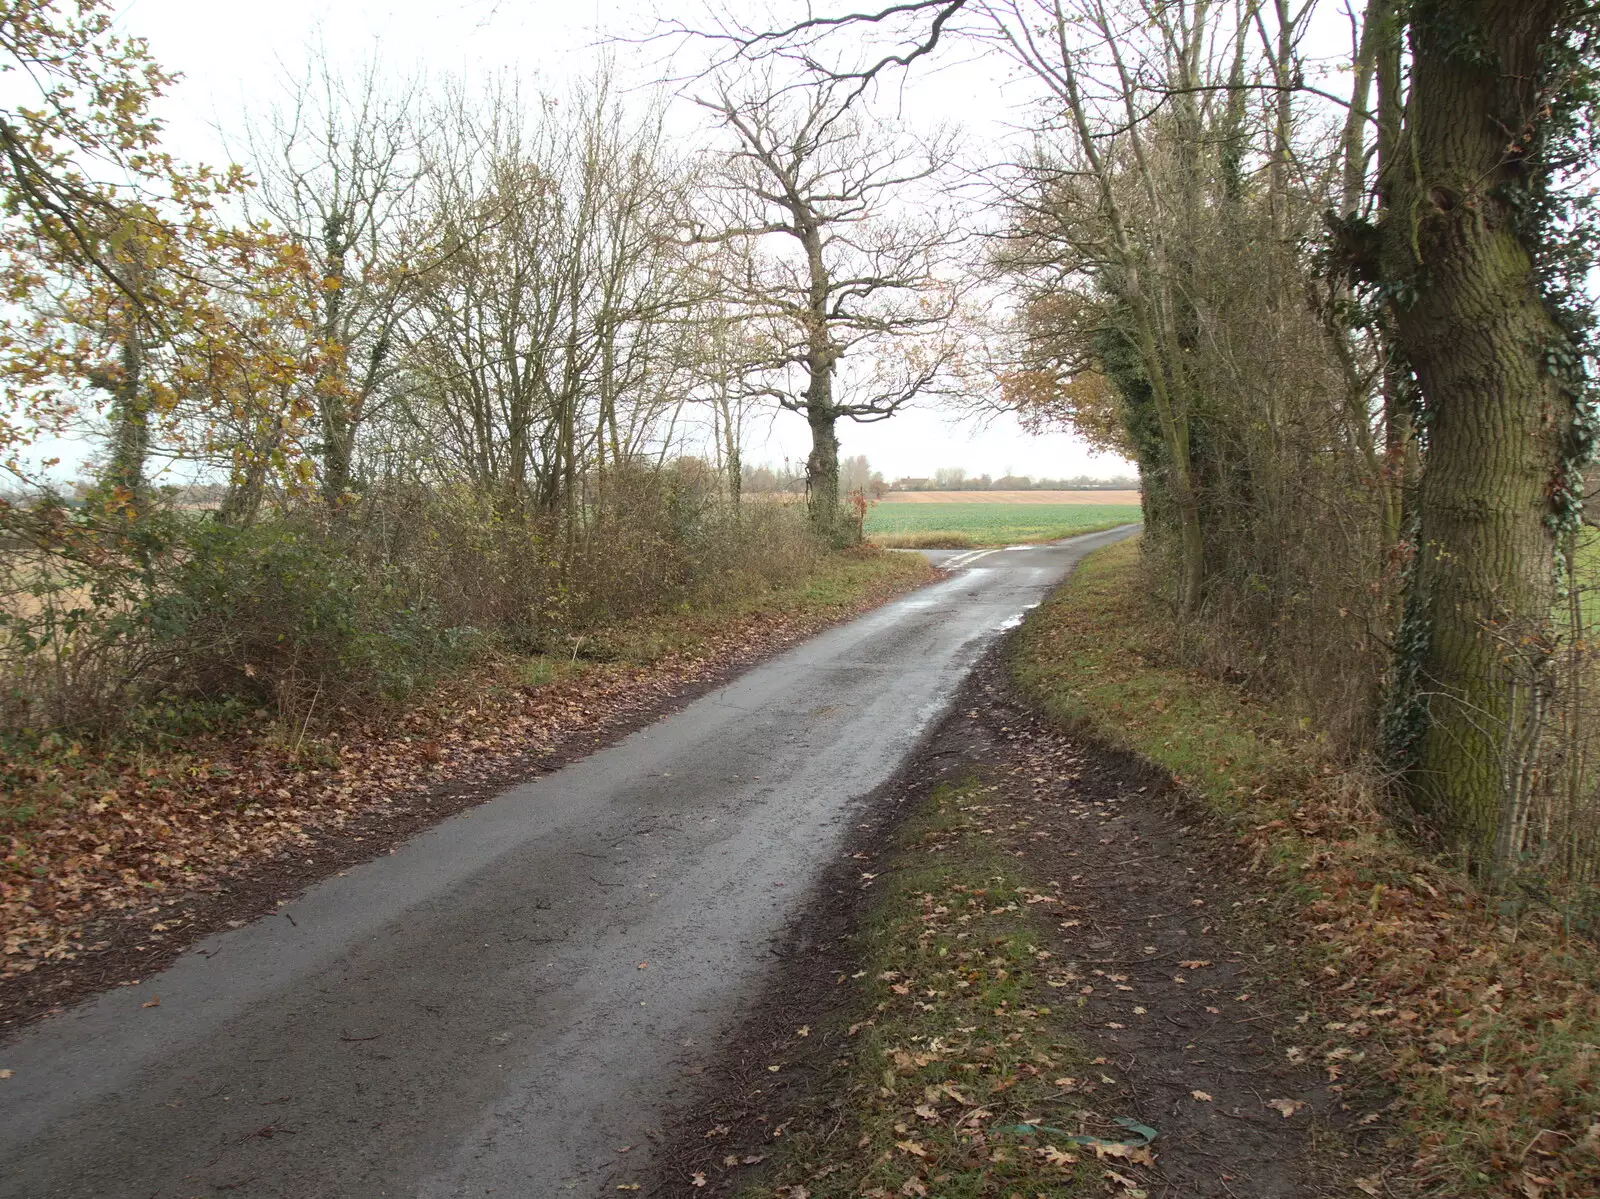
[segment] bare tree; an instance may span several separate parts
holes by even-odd
[[[251,202],[258,212],[298,241],[321,271],[312,300],[316,338],[324,345],[324,372],[318,395],[320,486],[326,500],[336,504],[351,487],[359,434],[401,369],[395,355],[397,329],[417,294],[417,281],[438,258],[433,230],[421,207],[422,147],[429,139],[429,124],[417,81],[389,79],[374,58],[353,74],[343,73],[320,51],[313,56],[303,76],[290,82],[287,101],[251,123],[247,149],[259,186]]]
[[[1195,395],[1190,371],[1193,321],[1185,286],[1187,256],[1205,200],[1204,180],[1197,161],[1204,123],[1200,106],[1218,83],[1214,33],[1208,4],[1140,5],[1136,23],[1101,0],[998,0],[980,5],[996,41],[1045,87],[1060,118],[1051,129],[1066,143],[1060,160],[1039,164],[1061,179],[1051,194],[1077,208],[1068,219],[1033,222],[1046,260],[1071,248],[1059,262],[1070,271],[1086,268],[1113,292],[1124,318],[1121,334],[1150,398],[1161,447],[1160,465],[1179,530],[1182,562],[1180,604],[1191,611],[1200,603],[1205,570],[1205,545],[1191,443]],[[1172,134],[1156,146],[1151,116],[1171,95],[1179,98],[1166,118]],[[1136,40],[1123,26],[1147,25],[1154,35]]]
[[[763,363],[771,358],[757,331],[737,307],[725,301],[719,301],[713,297],[701,306],[697,323],[700,333],[695,372],[698,377],[697,389],[703,393],[711,413],[713,443],[718,467],[726,477],[729,495],[736,507],[741,500],[744,474],[743,449],[745,429],[753,412],[767,396],[759,381]],[[727,278],[727,265],[723,260],[714,269],[712,284]]]
[[[941,271],[956,241],[951,224],[939,215],[915,212],[905,192],[933,177],[950,158],[948,138],[919,143],[879,125],[870,132],[849,83],[826,83],[812,87],[737,93],[726,87],[700,102],[718,117],[735,142],[708,194],[709,218],[697,237],[713,244],[748,240],[755,248],[725,280],[725,295],[763,330],[770,354],[760,366],[765,390],[780,406],[806,417],[813,441],[806,468],[812,526],[827,538],[838,536],[839,475],[837,421],[868,422],[886,419],[939,384],[951,355],[947,335],[957,300],[957,286]],[[857,369],[840,369],[848,355]]]
[[[659,110],[638,119],[626,118],[604,78],[560,105],[545,100],[539,122],[525,122],[515,92],[494,90],[480,103],[458,92],[427,162],[428,208],[438,214],[448,258],[430,277],[403,329],[414,391],[408,412],[439,455],[517,512],[532,507],[577,518],[584,479],[637,457],[686,390],[688,324],[684,320],[686,259],[680,235],[685,178],[662,159]]]

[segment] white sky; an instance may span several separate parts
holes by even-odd
[[[357,63],[375,53],[395,72],[473,77],[508,69],[555,88],[574,74],[588,74],[604,52],[595,46],[601,33],[635,34],[649,30],[657,13],[693,20],[699,9],[692,0],[276,0],[127,0],[119,12],[119,30],[146,38],[158,63],[184,76],[163,107],[170,149],[182,159],[218,163],[224,157],[218,132],[238,134],[248,108],[263,108],[277,96],[283,77],[304,67],[310,45],[320,42],[335,62]],[[866,455],[886,476],[929,475],[940,466],[964,466],[970,473],[1059,476],[1133,473],[1119,457],[1092,454],[1077,438],[1066,434],[1029,436],[1008,416],[979,425],[929,405],[872,425],[841,424],[842,453]],[[976,144],[991,144],[1007,135],[997,76],[984,69],[955,63],[914,80],[905,108],[929,119],[962,119]],[[800,416],[783,413],[753,423],[747,461],[804,461],[810,437]],[[624,80],[650,79],[657,50],[611,48]]]

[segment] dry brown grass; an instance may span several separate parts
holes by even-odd
[[[1140,492],[1132,490],[1071,491],[1059,490],[993,490],[989,491],[924,491],[888,492],[882,498],[882,503],[980,503],[997,504],[1002,503],[1104,505],[1136,505],[1140,503]]]
[[[946,548],[957,549],[974,548],[977,543],[969,534],[951,531],[871,534],[868,538],[869,543],[884,549],[912,550]]]

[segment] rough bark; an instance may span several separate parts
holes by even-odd
[[[1439,0],[1412,10],[1412,84],[1397,152],[1384,168],[1383,275],[1390,293],[1398,343],[1419,383],[1426,417],[1426,458],[1420,486],[1420,538],[1408,606],[1415,635],[1415,675],[1419,689],[1408,779],[1417,804],[1479,864],[1501,864],[1514,847],[1506,837],[1527,790],[1548,679],[1555,537],[1546,520],[1574,409],[1573,398],[1546,365],[1548,352],[1567,340],[1540,298],[1530,251],[1516,225],[1510,196],[1524,187],[1524,164],[1513,142],[1539,119],[1538,70],[1562,9],[1551,0]]]
[[[322,494],[328,504],[337,505],[349,491],[353,450],[353,430],[345,387],[344,362],[347,347],[342,344],[346,255],[348,251],[345,218],[336,213],[325,220],[323,229],[324,271],[324,302],[322,335],[328,362],[319,390],[319,417],[322,440]]]
[[[107,484],[141,500],[145,492],[145,468],[149,450],[149,398],[143,379],[144,354],[138,331],[131,327],[122,337],[119,367],[116,377],[105,384],[112,393],[111,422],[111,448],[105,476]]]
[[[808,416],[812,438],[812,447],[807,459],[807,490],[809,513],[814,529],[819,536],[831,540],[837,536],[839,528],[839,470],[836,419],[828,409],[817,409]]]
[[[806,254],[809,281],[808,306],[807,387],[805,393],[805,414],[812,433],[812,446],[807,459],[807,487],[808,513],[815,534],[829,542],[837,538],[839,527],[839,468],[836,426],[839,414],[833,395],[833,377],[838,354],[829,333],[828,304],[833,284],[824,255],[821,231],[796,204],[796,227]]]

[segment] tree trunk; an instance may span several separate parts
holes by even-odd
[[[1507,141],[1539,120],[1539,59],[1553,36],[1559,6],[1546,0],[1462,0],[1438,3],[1412,16],[1412,82],[1401,145],[1384,175],[1383,276],[1390,289],[1398,344],[1420,384],[1425,420],[1425,464],[1420,486],[1420,539],[1408,603],[1413,661],[1396,672],[1415,676],[1417,726],[1408,738],[1410,784],[1416,803],[1480,865],[1499,866],[1518,848],[1508,833],[1527,794],[1549,678],[1556,535],[1548,523],[1552,483],[1562,476],[1575,398],[1546,362],[1568,340],[1540,298],[1528,245],[1519,238],[1511,195],[1526,187],[1520,157]],[[1460,51],[1467,43],[1485,50],[1479,57]]]
[[[723,466],[727,479],[731,504],[737,511],[742,499],[742,458],[740,446],[740,431],[725,381],[717,396],[717,416],[719,417]]]
[[[336,213],[325,219],[323,230],[324,271],[324,305],[322,334],[326,359],[321,382],[318,407],[322,438],[322,491],[325,502],[336,508],[346,495],[350,487],[354,432],[350,415],[343,323],[347,245],[344,216]]]
[[[1138,301],[1130,304],[1137,324],[1138,347],[1157,415],[1166,456],[1165,481],[1177,519],[1180,545],[1179,610],[1187,614],[1198,610],[1205,582],[1205,540],[1193,463],[1187,401],[1181,404],[1174,401],[1172,383],[1183,384],[1186,367],[1178,346],[1170,345],[1167,360],[1161,353],[1148,304],[1136,293],[1138,275],[1130,270],[1128,296]]]
[[[149,397],[143,385],[143,348],[136,328],[130,327],[124,334],[120,350],[120,371],[111,386],[113,400],[111,418],[112,433],[110,458],[106,469],[106,481],[111,487],[124,491],[138,503],[143,499],[145,491],[145,468],[149,446]]]
[[[813,531],[821,538],[831,543],[839,537],[840,525],[838,517],[839,483],[838,441],[835,428],[836,419],[830,407],[813,409],[808,414],[812,437],[812,447],[807,459],[806,470],[808,509]]]
[[[833,396],[833,374],[838,355],[830,336],[827,306],[832,286],[823,253],[821,236],[814,222],[797,208],[794,215],[808,262],[808,383],[805,395],[805,410],[812,434],[812,447],[807,460],[807,491],[810,522],[816,535],[831,544],[840,537],[838,439],[835,431],[838,415]]]

